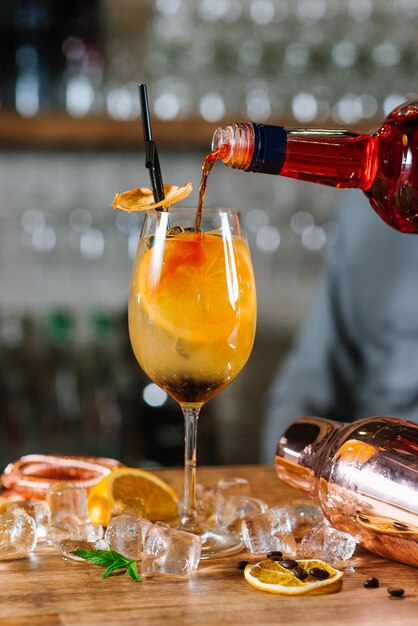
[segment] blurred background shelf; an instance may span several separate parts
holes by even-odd
[[[142,128],[139,120],[129,121],[116,121],[103,114],[99,115],[91,115],[78,119],[74,118],[63,112],[40,114],[33,118],[24,118],[14,112],[1,112],[0,147],[53,148],[59,147],[108,149],[117,148],[143,149]],[[211,122],[191,117],[186,120],[175,120],[167,123],[156,120],[153,124],[153,135],[160,148],[173,150],[194,149],[209,151],[215,126]],[[376,119],[358,123],[354,130],[368,130],[380,121]],[[276,120],[268,120],[271,124],[295,126],[295,118]],[[232,118],[219,120],[216,125],[225,125],[238,120]],[[313,122],[309,127],[322,127],[323,125]]]
[[[113,120],[104,114],[87,116],[80,119],[74,118],[63,112],[40,114],[33,118],[24,118],[13,112],[2,112],[0,122],[0,146],[51,147],[86,147],[99,149],[116,148],[142,148],[142,127],[139,120],[129,121],[119,121]],[[165,148],[178,149],[190,148],[209,149],[214,128],[213,124],[200,119],[190,119],[181,121],[163,122],[157,120],[153,125],[153,133],[158,145]]]

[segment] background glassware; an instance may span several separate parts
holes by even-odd
[[[185,479],[183,500],[180,507],[180,528],[201,535],[203,545],[202,556],[207,558],[232,553],[240,548],[240,540],[227,532],[201,528],[196,511],[196,442],[198,417],[202,405],[231,382],[243,368],[250,354],[255,334],[256,308],[254,276],[243,223],[239,211],[232,209],[204,209],[199,230],[195,230],[196,209],[173,208],[164,212],[148,211],[143,224],[132,275],[129,302],[129,329],[132,346],[138,362],[151,379],[181,405],[185,421]]]

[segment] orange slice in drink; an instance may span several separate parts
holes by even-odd
[[[192,191],[192,183],[189,182],[182,186],[164,184],[164,199],[158,203],[154,202],[153,194],[152,190],[146,187],[141,187],[125,191],[115,196],[112,204],[113,208],[126,211],[133,212],[161,208],[167,208],[189,196]]]
[[[253,271],[248,248],[243,240],[234,240],[225,257],[225,243],[217,233],[207,233],[183,232],[166,241],[162,259],[157,256],[162,253],[156,246],[146,252],[141,261],[138,276],[138,290],[143,308],[152,321],[171,335],[189,342],[216,341],[222,339],[228,339],[238,323],[245,323],[255,318],[255,292]]]
[[[118,500],[122,501],[132,498],[141,498],[146,504],[148,512],[147,517],[153,521],[167,521],[177,517],[177,494],[170,485],[151,472],[136,468],[123,467],[115,470],[94,486],[89,493],[88,505],[90,518],[93,523],[101,524],[107,527],[114,502]]]
[[[252,586],[260,590],[283,595],[317,595],[338,592],[342,586],[343,572],[337,570],[327,563],[318,559],[302,559],[297,561],[298,567],[306,572],[307,576],[303,581],[296,576],[293,570],[285,569],[280,563],[269,560],[262,561],[254,564],[250,564],[245,567],[244,574],[245,580]],[[324,578],[312,575],[320,569]]]

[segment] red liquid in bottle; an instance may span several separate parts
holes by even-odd
[[[412,112],[404,111],[400,114],[393,113],[387,119],[384,125],[373,135],[356,135],[348,133],[333,136],[331,130],[329,140],[321,135],[320,141],[315,141],[315,130],[303,137],[293,138],[290,132],[288,136],[287,152],[281,175],[344,188],[359,188],[364,191],[374,209],[383,220],[396,229],[402,232],[418,232],[418,110]]]
[[[231,125],[226,133],[221,129],[217,130],[214,137],[215,150],[209,156],[214,157],[216,150],[225,149],[219,157],[228,165],[251,171],[273,173],[306,181],[342,188],[358,188],[363,190],[377,214],[387,223],[397,230],[407,233],[418,233],[418,103],[409,103],[398,107],[386,119],[381,128],[370,134],[358,134],[340,130],[282,129],[282,137],[277,133],[278,127],[251,124]],[[252,162],[242,166],[243,145],[247,150],[249,144],[253,150]],[[232,142],[239,136],[237,143],[225,142],[224,137],[232,137]],[[249,125],[253,130],[252,134],[248,132]]]

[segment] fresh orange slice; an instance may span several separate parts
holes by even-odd
[[[343,572],[335,569],[327,563],[318,559],[303,559],[297,561],[299,567],[306,571],[309,575],[304,581],[297,578],[293,571],[286,569],[278,562],[267,560],[254,564],[250,564],[245,567],[244,574],[245,579],[249,584],[257,589],[268,592],[285,595],[316,595],[332,593],[339,591],[342,585]],[[323,580],[309,574],[315,567],[324,570],[328,573],[328,577]]]
[[[192,183],[189,182],[182,186],[164,184],[164,200],[155,203],[152,190],[146,187],[141,187],[125,191],[115,196],[112,204],[113,208],[131,212],[160,208],[167,208],[176,203],[188,197],[192,191]]]
[[[238,323],[245,323],[255,318],[255,297],[254,278],[249,251],[244,241],[239,239],[233,240],[225,255],[225,243],[217,233],[183,232],[166,241],[162,260],[156,257],[162,252],[156,247],[150,249],[143,256],[138,274],[138,290],[143,308],[156,325],[175,337],[190,342],[210,342],[228,338]]]
[[[148,511],[147,516],[151,521],[169,521],[177,516],[177,495],[173,488],[160,478],[151,472],[136,468],[123,467],[115,470],[94,486],[90,491],[88,503],[90,520],[95,524],[108,525],[112,509],[116,501],[122,501],[134,498],[140,498],[144,500]]]

